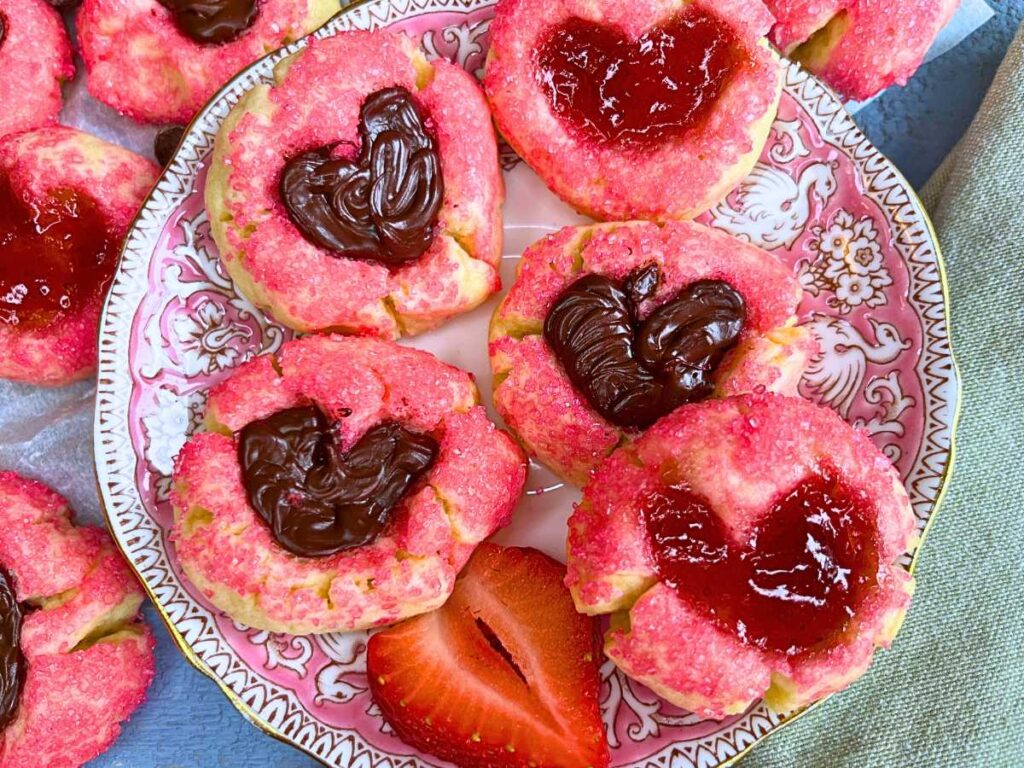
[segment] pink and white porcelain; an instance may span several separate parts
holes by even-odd
[[[111,530],[191,662],[213,678],[253,723],[331,766],[432,766],[440,763],[405,746],[390,733],[366,691],[365,634],[285,636],[247,629],[214,610],[182,575],[169,535],[171,514],[167,499],[172,461],[202,413],[204,392],[247,358],[275,350],[291,335],[235,292],[218,259],[203,204],[203,186],[214,135],[229,109],[248,88],[269,79],[274,63],[303,44],[299,42],[244,69],[197,115],[180,150],[142,210],[127,242],[102,322],[95,435],[95,462]],[[936,510],[950,466],[959,388],[950,349],[941,259],[927,216],[902,177],[866,140],[832,94],[795,65],[788,66],[781,108],[762,158],[741,186],[700,220],[771,250],[791,266],[808,292],[799,316],[818,338],[823,352],[806,375],[800,390],[865,429],[897,466],[906,484],[922,532]],[[615,766],[668,765],[691,768],[726,764],[786,721],[758,704],[742,715],[721,722],[705,721],[667,704],[605,662],[602,705]],[[399,28],[421,37],[427,55],[447,57],[478,75],[483,67],[493,0],[370,0],[336,16],[317,36],[353,29]],[[527,167],[506,150],[502,157],[506,180],[504,283],[510,284],[518,254],[536,238],[565,224],[586,221],[553,197]],[[579,491],[561,485],[549,471],[535,465],[513,523],[497,540],[536,547],[564,558],[565,520]],[[410,342],[476,374],[486,404],[491,400],[486,335],[495,300]]]

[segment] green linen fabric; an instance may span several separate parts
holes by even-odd
[[[917,569],[917,590],[909,616],[891,651],[880,653],[867,675],[850,689],[835,696],[754,749],[742,762],[744,768],[795,766],[817,768],[931,766],[1024,767],[1024,405],[1024,27],[1019,31],[972,127],[923,190],[923,198],[937,228],[947,267],[952,311],[952,340],[963,383],[961,420],[957,436],[954,475],[946,499],[926,541]]]

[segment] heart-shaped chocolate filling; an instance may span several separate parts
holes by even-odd
[[[682,404],[706,398],[713,390],[712,374],[723,357],[736,342],[744,325],[746,310],[742,296],[724,281],[702,280],[687,286],[641,321],[638,307],[642,301],[653,296],[660,280],[660,268],[654,263],[632,271],[622,284],[603,275],[591,274],[577,280],[558,297],[545,320],[544,335],[574,385],[603,417],[621,427],[643,429]]]
[[[284,410],[244,426],[239,435],[238,450],[248,502],[270,527],[277,542],[294,554],[306,557],[321,557],[372,542],[387,527],[392,511],[412,485],[433,465],[439,446],[430,435],[413,432],[394,422],[384,422],[368,430],[346,453],[338,450],[328,418],[315,405]]]
[[[230,42],[236,39],[255,22],[259,8],[257,0],[158,0],[171,14],[178,29],[186,36],[198,43],[206,45],[217,45]]]
[[[444,194],[438,150],[408,90],[397,86],[371,94],[362,105],[360,124],[361,147],[354,159],[350,154],[356,150],[352,144],[333,144],[304,152],[288,161],[280,178],[280,193],[291,220],[305,237],[317,245],[340,256],[377,261],[393,267],[420,257],[430,246]]]
[[[601,143],[622,146],[650,146],[667,137],[678,137],[697,125],[711,112],[721,93],[744,56],[730,27],[700,7],[690,7],[663,25],[652,29],[636,40],[628,40],[621,31],[573,17],[551,31],[536,50],[537,82],[545,93],[555,114],[582,134]]]
[[[4,569],[0,568],[0,733],[15,717],[26,670],[23,655],[20,648],[21,629],[23,616],[22,609],[17,600],[13,579]]]
[[[841,641],[864,599],[877,582],[879,567],[875,519],[870,501],[847,485],[832,466],[823,466],[772,505],[740,544],[732,539],[706,500],[684,485],[665,486],[645,499],[640,508],[660,579],[684,599],[701,609],[715,624],[736,634],[744,642],[762,649],[792,656],[826,648]]]

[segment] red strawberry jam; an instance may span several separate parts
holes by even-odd
[[[47,323],[60,313],[77,309],[103,292],[110,282],[116,261],[118,240],[109,231],[106,219],[94,199],[84,192],[68,189],[53,189],[42,199],[34,200],[15,193],[7,177],[0,174],[0,324],[37,327]]]
[[[707,613],[711,619],[750,645],[792,656],[829,647],[840,640],[867,593],[875,586],[879,565],[874,517],[865,497],[851,490],[831,467],[823,467],[776,501],[743,542],[735,542],[705,500],[684,485],[665,486],[645,499],[642,512],[660,579],[683,598]]]
[[[599,143],[646,148],[664,139],[681,136],[706,119],[744,55],[731,28],[701,8],[691,7],[664,25],[652,29],[636,40],[627,40],[620,31],[574,17],[553,30],[537,49],[537,80],[549,98],[555,114],[579,132]]]

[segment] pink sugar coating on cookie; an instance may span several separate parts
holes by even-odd
[[[69,652],[98,624],[115,609],[120,609],[132,616],[136,613],[143,598],[137,582],[121,556],[114,548],[105,532],[96,528],[83,527],[74,529],[87,541],[94,545],[98,553],[90,571],[76,587],[75,592],[68,600],[55,607],[29,614],[25,619],[22,630],[21,648],[28,659],[43,655]]]
[[[438,237],[428,252],[418,260],[415,266],[397,271],[393,275],[389,299],[398,317],[399,328],[407,336],[436,326],[453,315],[468,311],[479,304],[482,296],[490,295],[501,288],[500,276],[493,264],[469,257],[460,243],[451,237]],[[492,243],[493,253],[500,255],[500,235],[497,241]],[[472,240],[483,240],[484,236],[471,235]],[[500,205],[493,210],[500,212]],[[500,224],[498,229],[492,231],[500,233]]]
[[[763,250],[705,226],[690,222],[632,222],[582,227],[567,227],[538,241],[524,251],[516,281],[493,317],[489,352],[496,382],[494,404],[504,420],[536,456],[572,482],[584,483],[591,469],[621,441],[631,436],[603,419],[576,389],[541,335],[545,318],[562,291],[584,274],[597,273],[622,281],[633,269],[656,262],[663,279],[655,297],[640,307],[643,317],[697,279],[725,280],[745,297],[747,317],[739,345],[721,362],[715,382],[722,395],[764,388],[795,394],[795,385],[818,347],[809,333],[796,332],[768,341],[764,335],[793,323],[802,292],[798,281],[778,259]]]
[[[959,5],[959,0],[913,0],[909,2],[892,3],[882,0],[766,0],[766,4],[778,20],[770,37],[784,51],[791,52],[838,15],[847,28],[823,67],[814,67],[816,74],[847,97],[855,99],[867,99],[891,85],[904,85],[917,69],[941,29],[949,22]]]
[[[783,53],[788,54],[798,45],[806,41],[816,32],[824,27],[831,19],[858,0],[762,0],[776,20],[770,31],[770,39]]]
[[[434,430],[451,411],[467,409],[477,401],[477,391],[470,374],[442,362],[427,352],[368,337],[310,336],[290,343],[283,348],[279,358],[286,386],[301,397],[314,400],[339,417],[344,410],[352,412],[342,418],[341,430],[347,444],[358,439],[366,429],[383,420],[396,420],[422,431]],[[362,424],[358,431],[352,424]]]
[[[779,95],[780,69],[772,53],[757,43],[770,28],[772,18],[760,0],[731,0],[711,3],[696,1],[735,30],[751,62],[738,69],[704,124],[691,130],[681,141],[666,142],[661,149],[646,149],[641,153],[624,151],[579,138],[555,115],[535,75],[534,51],[550,28],[564,20],[579,18],[621,29],[633,39],[668,19],[687,6],[682,0],[645,0],[628,3],[595,3],[584,0],[501,0],[490,28],[491,46],[484,83],[500,131],[557,194],[579,210],[605,220],[687,218],[704,210],[710,192],[720,187],[723,174],[755,149],[749,127],[774,108]]]
[[[837,690],[859,678],[870,665],[876,648],[890,648],[892,643],[894,627],[899,625],[910,604],[914,585],[914,578],[902,568],[889,568],[880,572],[876,590],[858,610],[856,632],[842,643],[783,665],[780,660],[775,662],[775,670],[800,690],[800,704],[809,703]]]
[[[739,712],[765,692],[771,683],[771,668],[763,653],[742,643],[732,635],[719,629],[701,613],[678,598],[672,590],[659,583],[645,593],[630,610],[630,631],[611,629],[606,638],[605,653],[631,676],[647,684],[663,696],[671,696],[684,703],[678,692],[686,692],[685,706],[701,717],[720,719],[728,713]]]
[[[544,236],[527,247],[523,253],[517,266],[516,278],[495,314],[493,322],[517,326],[526,325],[538,332],[551,306],[563,290],[579,277],[579,263],[582,252],[596,228],[567,226],[553,233]]]
[[[397,337],[407,322],[417,331],[432,327],[453,314],[470,309],[500,287],[497,268],[501,253],[500,204],[504,197],[495,137],[484,97],[470,74],[444,60],[430,64],[433,80],[420,89],[421,74],[413,62],[420,55],[412,39],[393,33],[350,32],[313,42],[295,58],[283,80],[268,91],[267,102],[274,110],[268,118],[245,113],[227,137],[229,148],[224,162],[231,167],[227,207],[232,219],[221,254],[229,263],[238,260],[267,299],[306,329],[343,328],[352,332]],[[291,222],[278,193],[278,180],[285,161],[299,152],[342,140],[358,146],[359,113],[366,96],[396,85],[412,92],[437,139],[445,190],[433,244],[419,260],[392,272],[378,263],[334,257],[306,240]]]
[[[122,722],[144,700],[145,692],[154,675],[153,639],[145,625],[133,620],[144,595],[105,531],[98,528],[73,526],[71,510],[61,496],[40,483],[11,472],[0,472],[0,563],[13,576],[19,599],[38,606],[24,617],[20,646],[28,664],[15,718],[0,735],[0,764],[5,768],[76,767],[98,755],[116,739]]]
[[[15,193],[42,198],[53,189],[71,189],[88,194],[104,213],[111,233],[127,232],[141,202],[156,179],[158,170],[154,164],[134,153],[73,129],[55,126],[0,139],[0,174],[6,175]],[[42,385],[61,385],[89,376],[95,368],[97,355],[96,337],[103,296],[79,309],[60,316],[50,325],[38,328],[21,328],[0,323],[0,377]]]
[[[759,248],[722,232],[692,222],[668,222],[661,226],[642,222],[623,229],[597,229],[582,254],[584,272],[594,272],[622,280],[632,270],[654,261],[661,267],[662,282],[654,298],[640,309],[643,316],[696,280],[711,279],[725,281],[743,296],[746,303],[745,336],[763,333],[792,319],[802,294],[797,280],[782,262]]]
[[[393,622],[424,604],[428,610],[443,601],[468,553],[454,546],[446,510],[430,488],[412,497],[397,512],[388,533],[370,544],[326,558],[311,559],[292,556],[277,545],[268,529],[248,506],[233,440],[223,435],[198,434],[186,444],[177,460],[175,510],[202,509],[211,512],[214,520],[188,530],[187,518],[178,512],[174,537],[180,559],[191,578],[257,601],[261,614],[276,625],[300,627],[305,631],[325,631],[342,627],[372,626]],[[398,558],[399,552],[420,553],[422,559]]]
[[[869,667],[876,648],[891,646],[893,621],[898,624],[909,605],[913,579],[905,570],[895,568],[882,571],[877,589],[858,610],[855,634],[829,649],[791,659],[750,648],[729,632],[719,629],[702,614],[661,583],[651,588],[631,607],[629,631],[613,628],[606,637],[606,653],[629,675],[648,684],[660,694],[694,710],[698,715],[717,719],[742,711],[754,700],[768,692],[774,674],[783,685],[796,691],[787,702],[789,708],[807,705],[854,682]]]
[[[310,336],[289,342],[277,357],[263,356],[243,364],[231,376],[211,390],[208,399],[208,417],[232,431],[238,431],[246,424],[287,408],[313,401],[338,422],[343,444],[350,447],[368,428],[384,420],[397,420],[424,431],[433,430],[449,411],[470,407],[477,399],[476,388],[469,374],[443,363],[428,353],[368,337]]]
[[[588,485],[585,500],[574,508],[567,540],[568,564],[565,582],[577,595],[577,603],[585,608],[619,602],[627,596],[623,588],[633,588],[656,580],[653,557],[645,530],[634,508],[622,503],[622,498],[639,498],[655,488],[659,478],[646,468],[637,465],[634,455],[629,450],[618,450],[598,467]],[[621,584],[619,577],[623,574],[629,574],[628,584]]]
[[[913,579],[894,561],[916,543],[916,525],[907,496],[892,465],[861,431],[848,426],[835,412],[800,399],[768,394],[753,394],[680,407],[631,444],[616,452],[598,470],[569,521],[567,584],[581,610],[602,611],[625,608],[631,601],[629,630],[613,627],[607,638],[609,655],[624,670],[677,703],[716,719],[739,711],[769,688],[770,672],[784,677],[787,707],[803,705],[852,682],[869,665],[875,646],[887,647],[909,603]],[[776,499],[816,470],[823,461],[836,468],[848,485],[866,497],[875,511],[880,565],[877,585],[858,609],[853,632],[828,649],[793,658],[752,649],[732,634],[717,629],[701,614],[656,580],[656,572],[645,529],[638,513],[639,503],[652,484],[681,481],[706,500],[739,544]]]
[[[866,99],[893,84],[903,85],[917,69],[938,33],[949,22],[960,0],[915,0],[911,2],[890,3],[883,0],[859,0],[848,9],[849,27],[841,41],[830,56],[827,65],[817,73],[839,91],[854,99]]]
[[[727,397],[761,389],[789,396],[798,396],[800,380],[804,372],[819,353],[819,345],[813,334],[805,328],[788,328],[784,345],[777,338],[755,337],[744,339],[730,352],[722,363],[715,391],[715,397]]]
[[[571,531],[578,523],[588,532],[586,536],[570,536],[568,583],[583,590],[588,581],[604,579],[620,572],[654,573],[654,566],[648,547],[623,545],[620,538],[646,536],[638,516],[636,503],[646,485],[640,481],[636,462],[641,463],[652,484],[664,475],[681,480],[706,499],[739,543],[779,495],[794,487],[826,460],[832,464],[852,487],[864,492],[876,508],[880,559],[888,563],[913,546],[917,526],[906,495],[892,465],[863,432],[850,427],[833,411],[796,398],[760,393],[684,406],[660,420],[638,439],[609,458],[584,490],[584,502],[575,510],[569,524]]]
[[[0,748],[0,764],[7,768],[76,768],[105,751],[119,736],[122,722],[145,700],[145,693],[155,673],[153,654],[154,642],[149,630],[143,626],[115,641],[105,641],[71,653],[40,656],[32,660],[22,692],[17,716],[2,735],[3,742]]]
[[[469,129],[463,124],[468,117],[479,116],[489,123],[490,111],[485,95],[476,80],[457,65],[441,58],[430,63],[433,69],[432,79],[416,96],[429,117],[440,149],[446,197],[451,196],[451,204],[441,213],[444,228],[461,235],[463,242],[473,243],[470,252],[492,267],[497,267],[501,257],[502,233],[501,205],[504,199],[504,182],[499,170],[496,176],[489,173],[495,166],[497,147],[493,129]]]
[[[231,375],[210,389],[207,398],[206,420],[227,428],[231,432],[238,431],[249,422],[265,418],[275,413],[299,405],[295,393],[286,386],[276,367],[276,361],[272,353],[249,360],[234,370]]]
[[[391,419],[415,429],[429,432],[439,441],[439,454],[419,489],[402,501],[384,535],[369,544],[324,558],[298,558],[277,545],[269,529],[248,504],[234,437],[202,432],[191,437],[178,456],[174,475],[175,543],[185,570],[216,604],[225,594],[254,605],[255,619],[286,631],[321,631],[381,625],[438,606],[450,592],[456,575],[477,543],[507,523],[525,480],[525,458],[511,440],[488,420],[470,375],[425,352],[369,337],[309,336],[286,343],[278,355],[276,368],[267,357],[251,361],[209,394],[208,406],[213,422],[234,431],[280,407],[313,402],[338,421],[345,446],[353,444],[370,426]]]
[[[906,492],[889,459],[882,454],[862,430],[852,428],[833,411],[801,399],[765,393],[684,406],[655,424],[635,445],[637,457],[654,471],[666,470],[685,479],[695,493],[703,496],[740,541],[780,493],[794,487],[825,460],[838,470],[850,486],[864,493],[876,507],[880,558],[888,562],[909,549],[916,538],[916,525]]]
[[[507,336],[491,343],[490,352],[492,359],[500,358],[508,375],[495,389],[493,395],[495,408],[512,431],[528,444],[530,451],[546,464],[559,469],[564,476],[578,484],[584,483],[593,467],[612,451],[621,439],[619,431],[594,411],[572,384],[548,345],[541,336],[528,336],[519,341]]]
[[[6,30],[0,43],[0,103],[0,137],[54,123],[62,105],[61,82],[70,80],[74,74],[71,45],[61,17],[53,7],[43,0],[0,0],[0,20]]]
[[[588,227],[567,227],[532,244],[523,254],[517,278],[496,316],[499,320],[507,315],[542,324],[551,307],[565,288],[584,274],[595,273],[622,280],[635,268],[656,262],[660,268],[662,281],[655,297],[642,308],[643,315],[669,299],[682,288],[698,280],[717,279],[727,282],[743,295],[747,308],[745,335],[761,333],[785,324],[792,319],[802,294],[798,281],[781,261],[763,250],[724,233],[693,222],[674,221],[661,224],[637,221]]]
[[[459,539],[471,542],[483,540],[494,530],[508,524],[526,477],[526,460],[524,455],[508,436],[498,430],[488,418],[483,407],[477,406],[468,411],[455,414],[446,419],[435,468],[430,475],[430,483],[450,508],[453,526]]]
[[[85,0],[77,17],[78,40],[89,76],[87,84],[94,97],[136,120],[155,123],[187,123],[221,86],[246,65],[269,52],[310,32],[327,18],[309,18],[308,3],[288,0],[260,0],[259,12],[253,25],[234,41],[219,45],[202,45],[181,33],[168,10],[156,0]]]
[[[99,553],[99,546],[93,538],[84,536],[72,523],[73,515],[66,502],[60,495],[38,482],[24,478],[12,471],[0,472],[0,563],[17,575],[17,592],[20,601],[62,593],[82,583]]]

